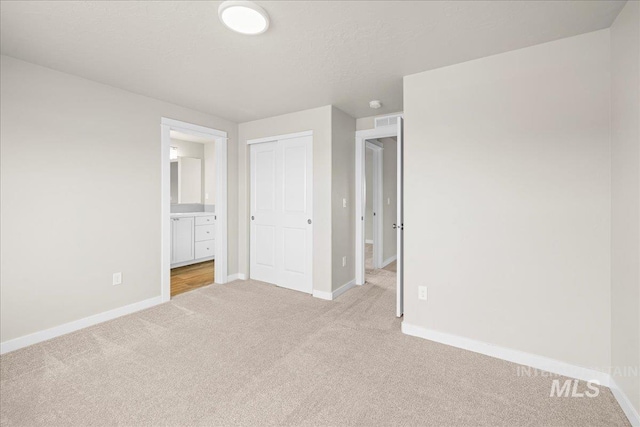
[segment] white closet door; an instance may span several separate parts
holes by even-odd
[[[250,275],[252,279],[268,282],[283,287],[308,293],[312,293],[312,256],[313,252],[312,197],[313,174],[312,167],[312,137],[305,136],[251,145],[251,224]]]
[[[279,146],[277,142],[251,145],[251,185],[250,268],[250,278],[274,284],[278,281],[280,268],[277,264],[278,254],[278,229],[280,224],[281,176],[278,172],[280,160],[278,154]]]
[[[282,246],[280,252],[282,256],[282,268],[278,285],[283,287],[308,293],[312,292],[312,167],[312,137],[300,137],[279,141],[282,170],[282,234],[279,242]]]

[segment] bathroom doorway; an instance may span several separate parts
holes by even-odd
[[[167,302],[171,297],[214,283],[227,283],[227,141],[226,132],[174,120],[162,118],[162,125],[162,270],[162,299]]]

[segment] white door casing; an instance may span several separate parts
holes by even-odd
[[[276,140],[251,143],[250,171],[251,176],[250,278],[274,284],[282,287],[308,293],[312,293],[313,231],[312,217],[313,201],[313,175],[312,136],[281,136]]]

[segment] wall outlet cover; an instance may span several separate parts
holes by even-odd
[[[418,289],[418,298],[421,300],[427,300],[427,287],[425,286],[419,286]]]
[[[114,285],[118,285],[122,284],[122,273],[120,272],[113,274],[113,279],[112,284]]]

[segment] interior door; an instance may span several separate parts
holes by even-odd
[[[403,135],[403,117],[398,117],[397,152],[397,230],[397,293],[396,316],[400,318],[403,314],[403,260],[404,256],[403,249],[403,178],[403,148],[404,144]]]
[[[274,284],[279,286],[308,293],[312,293],[312,200],[313,173],[312,168],[312,136],[304,136],[251,145],[251,197],[250,278]]]
[[[280,218],[281,178],[279,171],[278,141],[264,143],[251,145],[251,204],[250,249],[250,275],[251,279],[262,281],[274,284],[278,283],[279,267],[277,263],[278,256],[277,233],[280,224]]]
[[[277,253],[282,255],[282,267],[278,285],[283,287],[308,293],[312,293],[312,183],[313,170],[312,157],[312,137],[300,137],[279,141],[281,173],[282,179],[282,227],[278,242],[281,246]]]

